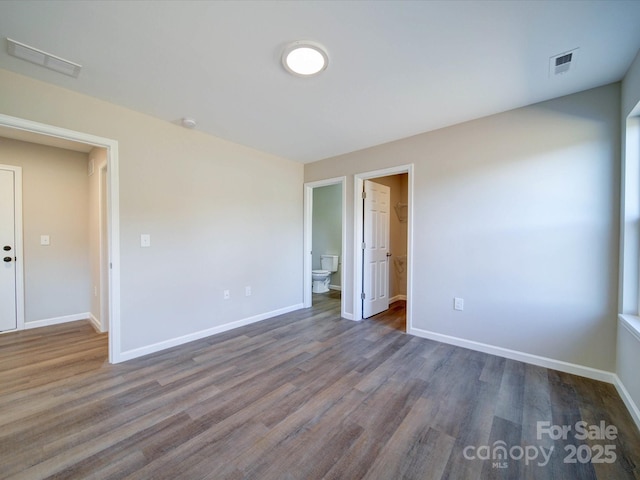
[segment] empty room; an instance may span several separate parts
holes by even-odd
[[[7,0],[0,2],[0,414],[0,479],[463,479],[640,479],[640,2],[633,0],[416,1],[412,0],[76,1]]]

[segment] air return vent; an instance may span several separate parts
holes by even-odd
[[[555,76],[565,74],[574,69],[575,69],[576,61],[578,52],[578,48],[550,57],[550,76]]]
[[[72,77],[77,78],[81,70],[82,66],[76,63],[64,59],[11,39],[7,37],[7,52],[13,56],[44,67],[52,70]]]

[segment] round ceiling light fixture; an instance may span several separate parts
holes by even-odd
[[[328,67],[328,55],[325,49],[320,44],[310,41],[296,41],[285,48],[282,55],[282,63],[285,69],[291,74],[302,77],[308,77],[316,75],[320,73]]]

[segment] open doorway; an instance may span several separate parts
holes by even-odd
[[[340,301],[341,316],[345,316],[345,300],[341,290],[344,283],[344,271],[343,264],[345,244],[346,225],[345,221],[346,215],[345,199],[346,195],[345,177],[341,177],[305,184],[304,207],[304,259],[303,304],[305,308],[311,307],[316,301]],[[312,273],[319,270],[328,271],[329,273]]]
[[[0,135],[26,142],[57,147],[67,148],[74,145],[83,145],[102,149],[105,154],[106,176],[104,180],[105,196],[100,197],[105,209],[104,214],[105,218],[102,224],[106,226],[106,233],[102,237],[107,241],[106,250],[108,261],[101,262],[101,265],[108,266],[107,272],[102,274],[107,280],[103,290],[96,293],[106,295],[105,302],[108,306],[107,314],[108,318],[102,321],[109,331],[109,361],[114,364],[120,361],[121,346],[120,331],[120,300],[119,289],[120,281],[119,226],[118,149],[117,141],[5,115],[0,114]],[[18,300],[24,303],[24,298]]]
[[[354,303],[355,321],[370,317],[388,324],[394,328],[404,331],[409,331],[411,327],[411,271],[412,227],[411,223],[412,175],[412,164],[393,168],[355,175],[354,222]],[[365,189],[370,190],[364,195]]]

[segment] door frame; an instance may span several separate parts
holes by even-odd
[[[0,126],[40,135],[72,141],[106,149],[107,155],[107,203],[108,219],[107,223],[108,235],[108,248],[110,264],[108,288],[109,316],[108,322],[109,326],[108,342],[109,346],[109,363],[118,363],[122,361],[121,354],[120,295],[120,250],[119,185],[118,141],[85,133],[62,128],[16,117],[0,114]],[[24,302],[24,290],[21,301]]]
[[[98,190],[99,228],[99,250],[100,300],[100,327],[102,332],[109,332],[109,310],[108,306],[109,302],[109,239],[108,235],[109,231],[109,209],[107,200],[109,179],[108,178],[108,165],[104,164],[98,171],[98,180],[99,186]]]
[[[16,322],[16,330],[24,330],[24,280],[23,257],[22,194],[22,167],[9,165],[0,164],[0,169],[14,172],[14,252],[16,259],[14,263],[15,267]],[[7,333],[15,330],[9,330],[1,333]]]
[[[407,182],[408,186],[407,199],[408,206],[407,229],[407,289],[406,312],[406,331],[410,332],[413,327],[412,317],[413,285],[413,201],[414,192],[413,164],[409,164],[361,173],[354,175],[354,233],[353,256],[354,260],[353,269],[354,274],[353,299],[354,320],[359,321],[363,320],[362,301],[361,297],[363,281],[363,254],[362,250],[363,236],[362,192],[364,187],[364,180],[373,180],[377,178],[407,173],[408,177]]]
[[[340,270],[342,292],[341,295],[341,317],[346,318],[352,317],[345,312],[345,295],[344,289],[345,281],[344,254],[346,247],[346,176],[304,183],[304,205],[303,262],[303,308],[308,308],[312,306],[312,237],[313,203],[313,189],[337,184],[341,185],[341,194],[342,200],[341,215],[342,231],[340,259],[342,266]]]

